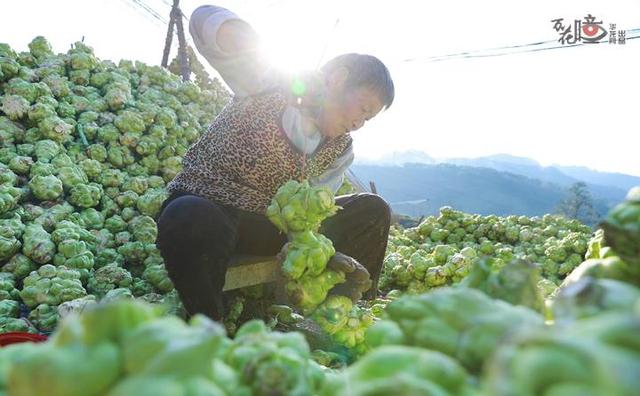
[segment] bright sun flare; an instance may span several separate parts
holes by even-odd
[[[333,30],[333,23],[328,15],[320,15],[312,18],[309,11],[293,7],[289,9],[281,9],[278,15],[265,15],[258,18],[253,22],[255,28],[261,37],[265,51],[272,65],[277,68],[292,73],[307,70],[312,70],[318,67],[328,59],[327,54],[331,49],[332,41],[337,40]]]

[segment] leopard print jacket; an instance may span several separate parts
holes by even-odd
[[[287,98],[280,89],[258,95],[232,100],[211,124],[207,131],[188,151],[183,160],[183,169],[166,187],[170,192],[182,190],[206,198],[221,204],[256,213],[263,214],[280,185],[292,179],[300,180],[314,176],[320,176],[353,142],[348,134],[321,143],[314,153],[306,158],[288,139],[281,125],[282,115],[287,105]]]

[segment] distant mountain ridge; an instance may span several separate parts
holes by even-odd
[[[571,184],[577,181],[577,180],[565,174],[558,169],[553,167],[544,167],[534,160],[526,158],[516,157],[505,155],[497,155],[471,159],[461,158],[456,158],[444,160],[444,162],[458,165],[478,167],[484,167],[502,171],[514,173],[555,183],[562,185]]]
[[[509,154],[498,154],[474,158],[451,158],[437,159],[422,151],[416,150],[396,152],[386,155],[379,159],[373,160],[356,160],[356,165],[394,165],[399,166],[410,163],[432,164],[447,163],[465,166],[482,167],[519,174],[564,185],[572,184],[578,181],[605,186],[611,186],[627,191],[632,187],[640,185],[640,177],[621,173],[597,171],[583,166],[566,166],[560,165],[542,166],[535,160],[530,158],[514,156]]]
[[[579,181],[585,181],[601,214],[607,213],[608,209],[623,200],[628,189],[640,184],[640,177],[618,173],[601,172],[578,166],[542,166],[533,159],[503,154],[474,158],[435,159],[424,152],[410,151],[405,155],[401,152],[394,153],[376,161],[357,161],[351,168],[363,183],[373,181],[381,194],[400,213],[411,215],[435,214],[440,206],[449,205],[472,213],[505,215],[510,214],[539,215],[553,212],[559,203],[566,195],[567,187]]]
[[[493,214],[504,216],[513,214],[534,216],[552,212],[565,195],[565,190],[558,185],[527,177],[483,167],[472,167],[449,164],[407,164],[399,166],[352,165],[352,169],[361,181],[374,181],[379,194],[385,198],[396,212],[412,216],[431,215],[437,214],[440,207],[451,206],[458,210],[485,215]]]

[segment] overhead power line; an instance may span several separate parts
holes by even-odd
[[[477,50],[454,53],[443,55],[423,57],[416,57],[404,59],[404,62],[435,62],[458,59],[473,58],[479,58],[503,56],[517,54],[575,47],[594,44],[590,43],[580,43],[564,45],[559,45],[557,40],[550,40],[523,44],[499,47]],[[627,35],[626,40],[640,39],[640,28],[626,30]],[[607,40],[595,44],[609,44]]]
[[[138,4],[132,0],[122,0],[125,4],[131,8],[144,18],[158,27],[162,28],[166,27],[166,23],[164,21],[160,20],[145,10]]]
[[[144,1],[142,0],[129,0],[134,3],[154,18],[161,22],[165,25],[169,22],[160,14],[156,11]]]
[[[144,17],[163,29],[166,29],[169,25],[169,21],[166,19],[152,7],[147,4],[144,0],[123,0],[123,1],[140,13]],[[189,44],[193,46],[193,42],[189,36],[185,35],[185,39]],[[174,6],[166,0],[162,2],[172,7]],[[180,12],[183,18],[189,21],[189,19],[183,14],[185,13]],[[174,30],[173,35],[177,36],[179,34]]]

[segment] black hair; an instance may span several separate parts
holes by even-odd
[[[389,108],[393,102],[395,91],[393,82],[389,71],[382,61],[371,55],[352,53],[348,53],[335,57],[322,66],[321,70],[325,75],[329,75],[335,70],[341,67],[345,67],[349,72],[345,85],[346,88],[355,88],[366,87],[371,88],[379,93],[385,109]]]

